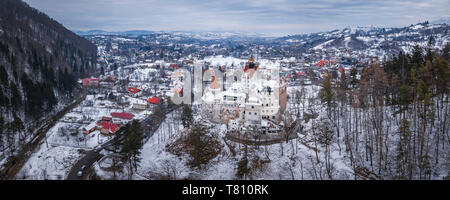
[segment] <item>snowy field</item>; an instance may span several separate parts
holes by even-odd
[[[17,179],[38,180],[60,180],[65,179],[66,174],[68,173],[72,166],[75,162],[83,156],[80,153],[77,148],[70,147],[64,146],[55,146],[57,147],[49,146],[48,149],[44,142],[39,150],[30,157],[30,158],[16,176]]]

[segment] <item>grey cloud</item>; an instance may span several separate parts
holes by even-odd
[[[77,30],[102,29],[113,31],[119,31],[135,29],[156,30],[172,30],[205,31],[218,30],[227,31],[261,32],[278,35],[322,31],[351,26],[365,25],[402,26],[425,20],[431,20],[449,17],[450,0],[438,0],[424,1],[410,0],[406,1],[400,0],[377,0],[373,1],[357,0],[344,0],[340,1],[320,0],[244,0],[213,1],[201,0],[80,0],[75,1],[69,0],[25,0],[32,6],[42,11],[71,29]]]

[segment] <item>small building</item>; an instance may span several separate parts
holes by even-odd
[[[147,104],[134,103],[132,107],[133,109],[138,110],[143,110],[147,109]]]
[[[95,123],[92,123],[87,126],[83,128],[82,129],[82,133],[86,135],[91,133],[95,131],[96,129],[97,131],[97,127]]]
[[[169,66],[169,69],[177,70],[178,68],[179,67],[175,64],[173,64]]]
[[[128,91],[131,93],[135,94],[139,92],[140,90],[136,88],[128,88]]]
[[[326,60],[320,60],[317,64],[317,66],[321,67],[327,65],[325,64],[329,64],[330,63]]]
[[[161,99],[157,97],[151,97],[153,98],[149,98],[147,101],[148,103],[155,104],[160,104]]]
[[[120,112],[111,112],[110,115],[115,118],[117,118],[129,120],[133,118],[135,116],[131,113],[123,112],[118,113]]]
[[[86,87],[97,87],[99,84],[99,80],[96,78],[86,78],[82,79],[82,85]]]
[[[108,82],[116,82],[117,80],[117,78],[111,75],[110,75],[103,80],[103,81]]]
[[[102,122],[97,125],[100,126],[100,132],[105,135],[109,135],[113,134],[119,130],[121,128],[116,124],[111,122],[105,121]]]
[[[110,117],[103,116],[101,120],[102,121],[108,121],[108,122],[112,121],[112,118]]]

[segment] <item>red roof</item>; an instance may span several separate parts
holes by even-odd
[[[98,79],[96,78],[91,78],[93,79],[87,78],[83,78],[82,81],[83,86],[91,86],[98,85]]]
[[[155,104],[159,104],[160,102],[160,98],[156,97],[151,97],[153,98],[150,98],[146,101],[149,103]]]
[[[320,66],[325,65],[323,64],[328,64],[328,61],[326,60],[322,60],[318,62],[317,65]]]
[[[132,93],[136,93],[140,91],[139,89],[135,88],[129,88],[128,91]]]
[[[339,70],[340,73],[341,71],[341,73],[345,71],[345,68],[341,67]]]
[[[133,114],[125,112],[117,113],[119,112],[112,112],[109,114],[113,117],[124,119],[131,119],[135,116]]]
[[[175,69],[179,69],[178,68],[176,64],[171,64],[173,65],[169,66]]]
[[[181,95],[183,91],[183,88],[174,88],[174,90],[173,91],[177,93],[179,95]]]
[[[104,121],[99,124],[97,125],[102,126],[102,128],[106,129],[112,132],[114,132],[118,130],[119,128],[119,126],[111,122]]]
[[[83,86],[84,85],[88,84],[89,80],[89,78],[83,78],[82,81]]]
[[[289,74],[285,77],[290,78],[291,78],[291,74]]]
[[[297,75],[304,75],[306,73],[304,72],[298,72]]]
[[[244,68],[244,72],[248,72],[246,71],[250,68],[249,67],[247,64]],[[253,67],[255,71],[257,70],[258,66],[256,65]]]
[[[111,121],[111,117],[109,117],[103,116],[102,119],[102,121]]]

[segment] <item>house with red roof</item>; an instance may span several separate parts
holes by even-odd
[[[133,118],[135,116],[131,113],[123,112],[118,113],[120,112],[111,112],[110,114],[113,118],[117,118],[129,120]]]
[[[149,98],[147,101],[148,103],[155,104],[159,104],[161,100],[160,98],[156,97],[151,97],[153,98]]]
[[[115,77],[110,75],[103,80],[106,82],[114,82],[118,79]]]
[[[139,92],[140,90],[139,89],[130,87],[128,90],[129,92],[135,94]]]
[[[324,66],[324,65],[330,63],[326,60],[320,60],[317,64],[317,66],[321,67]]]
[[[102,121],[110,121],[113,119],[110,117],[103,116],[101,120]]]
[[[100,132],[105,135],[109,135],[113,134],[119,130],[120,128],[117,124],[110,122],[106,121],[103,121],[97,125],[100,126]]]
[[[82,85],[86,87],[95,87],[99,85],[99,80],[96,78],[86,78],[82,79]]]

